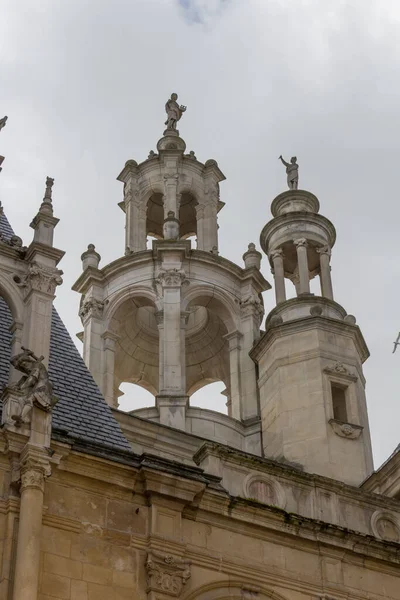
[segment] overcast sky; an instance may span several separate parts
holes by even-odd
[[[41,203],[46,175],[56,178],[53,193],[55,216],[60,218],[54,242],[67,253],[60,266],[65,271],[64,284],[58,291],[56,306],[73,336],[83,328],[77,316],[79,297],[69,289],[81,272],[80,253],[94,242],[104,265],[124,253],[124,215],[117,205],[122,198],[122,185],[115,179],[127,159],[144,160],[163,133],[165,101],[174,90],[188,109],[178,127],[190,150],[194,150],[200,161],[215,157],[228,180],[221,184],[221,198],[226,204],[220,218],[220,254],[238,263],[250,240],[258,243],[261,228],[270,218],[270,201],[286,187],[285,172],[277,157],[297,155],[300,166],[300,187],[314,192],[321,201],[321,213],[334,222],[338,238],[331,257],[335,299],[357,318],[372,355],[365,365],[367,395],[376,467],[399,443],[400,404],[399,400],[400,352],[392,355],[393,343],[400,329],[399,290],[399,266],[400,54],[400,2],[394,0],[123,0],[4,0],[0,3],[0,116],[9,115],[8,126],[0,133],[0,154],[6,156],[0,180],[1,201],[14,228],[27,245],[33,234],[28,225]],[[273,290],[264,295],[267,312],[274,306]],[[272,279],[265,257],[262,269],[268,280]],[[213,396],[208,393],[208,406],[213,408]]]

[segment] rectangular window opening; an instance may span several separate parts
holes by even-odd
[[[344,422],[348,422],[347,410],[346,401],[346,387],[335,383],[331,383],[331,388],[333,409],[333,413],[334,419]]]

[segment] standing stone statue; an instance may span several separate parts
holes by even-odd
[[[1,129],[5,127],[8,117],[6,116],[5,116],[1,119],[0,120],[0,132],[1,130]]]
[[[172,93],[170,98],[165,105],[165,109],[168,117],[165,123],[168,129],[176,130],[177,123],[180,119],[184,111],[186,111],[187,107],[177,103],[178,96],[176,93]]]
[[[287,177],[287,181],[289,189],[298,189],[298,178],[299,180],[298,171],[299,166],[297,163],[297,157],[293,157],[290,159],[290,163],[286,162],[280,154],[279,158],[283,164],[286,168]]]
[[[17,392],[20,397],[20,414],[11,416],[17,426],[31,421],[31,414],[33,405],[46,412],[50,411],[57,401],[53,394],[53,390],[46,367],[42,363],[44,356],[38,357],[30,350],[22,347],[22,352],[13,357],[10,361],[14,368],[24,374],[20,380],[10,388]]]

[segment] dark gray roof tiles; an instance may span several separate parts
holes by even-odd
[[[9,223],[7,218],[3,212],[1,208],[0,209],[0,237],[2,237],[8,241],[14,233]]]
[[[119,425],[105,401],[57,312],[53,306],[49,363],[49,374],[58,402],[53,410],[53,431],[80,441],[120,451],[131,452],[131,446],[124,436]],[[11,335],[9,329],[12,323],[11,313],[4,299],[0,297],[0,390],[5,386],[8,380],[10,353]],[[0,213],[0,233],[5,239],[9,239],[14,233],[5,215]]]

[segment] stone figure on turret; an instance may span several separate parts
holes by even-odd
[[[177,123],[182,116],[183,112],[185,112],[187,108],[186,106],[180,105],[177,102],[178,96],[176,93],[172,93],[170,98],[165,105],[165,109],[168,117],[165,123],[168,129],[176,130]]]
[[[285,161],[281,154],[279,158],[283,164],[286,168],[287,177],[287,181],[289,189],[298,189],[298,170],[299,166],[297,163],[297,157],[292,157],[289,163]]]

